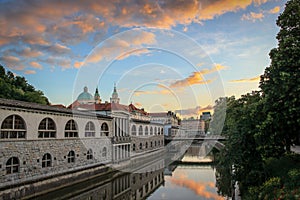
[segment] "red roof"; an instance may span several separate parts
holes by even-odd
[[[110,103],[92,104],[81,104],[77,101],[75,101],[75,102],[68,107],[68,108],[77,109],[81,109],[99,111],[104,111],[119,110],[129,112],[138,112],[144,115],[148,115],[149,114],[142,109],[137,108],[132,104],[129,105],[129,106],[121,104],[115,103]]]

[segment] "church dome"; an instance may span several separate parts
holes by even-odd
[[[94,97],[88,92],[88,88],[86,87],[84,87],[84,91],[80,94],[79,95],[77,98],[78,101],[93,101],[94,99]]]

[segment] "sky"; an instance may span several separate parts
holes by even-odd
[[[36,88],[44,92],[52,104],[63,104],[67,106],[73,102],[82,91],[84,86],[88,87],[90,93],[94,94],[96,87],[98,87],[102,101],[109,101],[115,84],[122,104],[132,103],[139,107],[144,108],[149,112],[158,112],[170,110],[178,112],[181,116],[197,116],[203,112],[212,110],[215,100],[223,96],[241,95],[258,89],[259,77],[270,63],[269,51],[277,46],[276,35],[280,29],[276,26],[276,20],[284,8],[286,1],[276,0],[180,0],[158,1],[145,0],[107,1],[70,1],[48,0],[9,1],[3,0],[0,3],[0,64],[17,75],[23,76]]]

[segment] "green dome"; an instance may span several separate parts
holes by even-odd
[[[79,95],[77,98],[78,101],[90,101],[94,100],[94,97],[88,92],[88,88],[86,87],[84,87],[84,91],[80,94]]]

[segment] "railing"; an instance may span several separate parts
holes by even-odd
[[[112,139],[112,143],[130,143],[131,141],[131,137],[129,136],[113,136]]]

